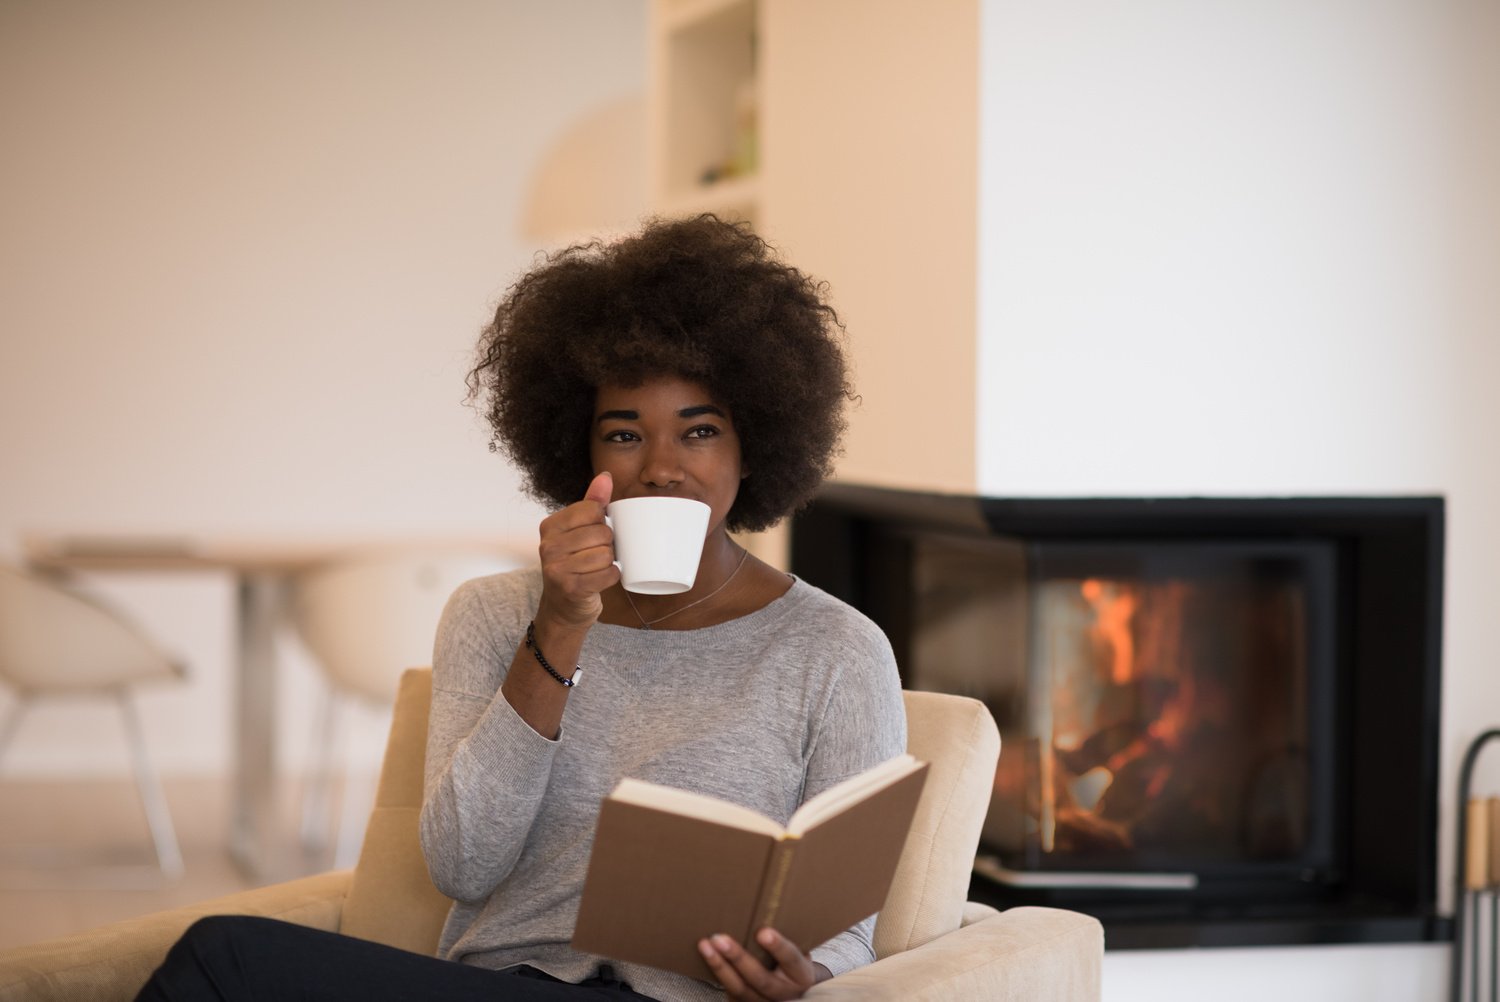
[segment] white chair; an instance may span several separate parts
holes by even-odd
[[[156,681],[181,681],[186,671],[130,622],[98,601],[45,578],[0,565],[0,678],[15,692],[16,700],[0,727],[0,757],[14,736],[24,712],[37,699],[57,697],[104,696],[114,701],[123,715],[135,778],[162,875],[174,880],[183,873],[182,857],[159,778],[148,761],[144,732],[130,692],[136,685]]]
[[[311,853],[323,850],[329,844],[330,799],[336,771],[343,771],[345,779],[340,816],[334,835],[334,865],[341,868],[353,865],[363,832],[358,820],[368,813],[368,795],[352,796],[346,746],[343,770],[334,769],[335,735],[342,705],[358,701],[384,714],[392,706],[403,670],[431,663],[436,627],[447,599],[463,581],[524,566],[520,556],[424,548],[375,551],[349,557],[302,573],[293,584],[291,618],[304,645],[323,669],[328,685],[313,741],[314,752],[302,808],[302,843]]]

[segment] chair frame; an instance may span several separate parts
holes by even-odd
[[[158,870],[165,879],[175,881],[183,875],[185,868],[180,846],[159,775],[150,762],[144,730],[138,709],[127,686],[116,686],[103,693],[118,709],[123,720],[133,779],[146,819]],[[43,698],[32,692],[20,691],[0,727],[0,768],[4,764],[5,756],[27,710]],[[96,691],[69,695],[94,696]]]
[[[122,716],[134,782],[146,817],[159,876],[172,881],[184,874],[183,859],[160,779],[150,761],[144,728],[132,694],[135,686],[158,680],[180,680],[185,673],[182,664],[164,652],[128,618],[87,592],[77,590],[53,577],[0,564],[0,679],[16,699],[0,724],[0,764],[12,746],[25,713],[37,702],[100,696],[111,701]]]

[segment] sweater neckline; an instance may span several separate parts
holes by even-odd
[[[636,626],[596,623],[591,631],[600,631],[612,641],[641,643],[651,646],[674,646],[681,643],[705,645],[736,641],[763,631],[794,611],[795,607],[803,602],[813,587],[795,575],[790,575],[793,585],[784,593],[763,607],[743,616],[713,625],[683,630],[647,629]]]

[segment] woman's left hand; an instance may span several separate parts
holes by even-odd
[[[777,964],[774,969],[768,969],[729,937],[721,934],[699,941],[699,950],[728,998],[745,1002],[767,1002],[801,998],[804,992],[814,984],[831,976],[827,969],[811,961],[809,957],[773,929],[765,928],[758,933],[757,940]]]

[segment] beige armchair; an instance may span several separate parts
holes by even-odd
[[[971,864],[1000,746],[995,724],[981,703],[959,697],[909,691],[906,695],[910,752],[932,764],[916,821],[875,935],[877,962],[814,987],[806,998],[828,1002],[835,1000],[996,1000],[1000,1002],[1090,1002],[1099,998],[1103,930],[1092,917],[1044,907],[1001,911],[965,901]],[[111,1000],[132,998],[181,932],[199,916],[228,913],[266,915],[427,953],[433,952],[450,902],[431,886],[420,850],[418,827],[430,686],[429,671],[412,669],[402,679],[376,801],[356,869],[313,876],[107,926],[92,931],[0,953],[0,1000]]]

